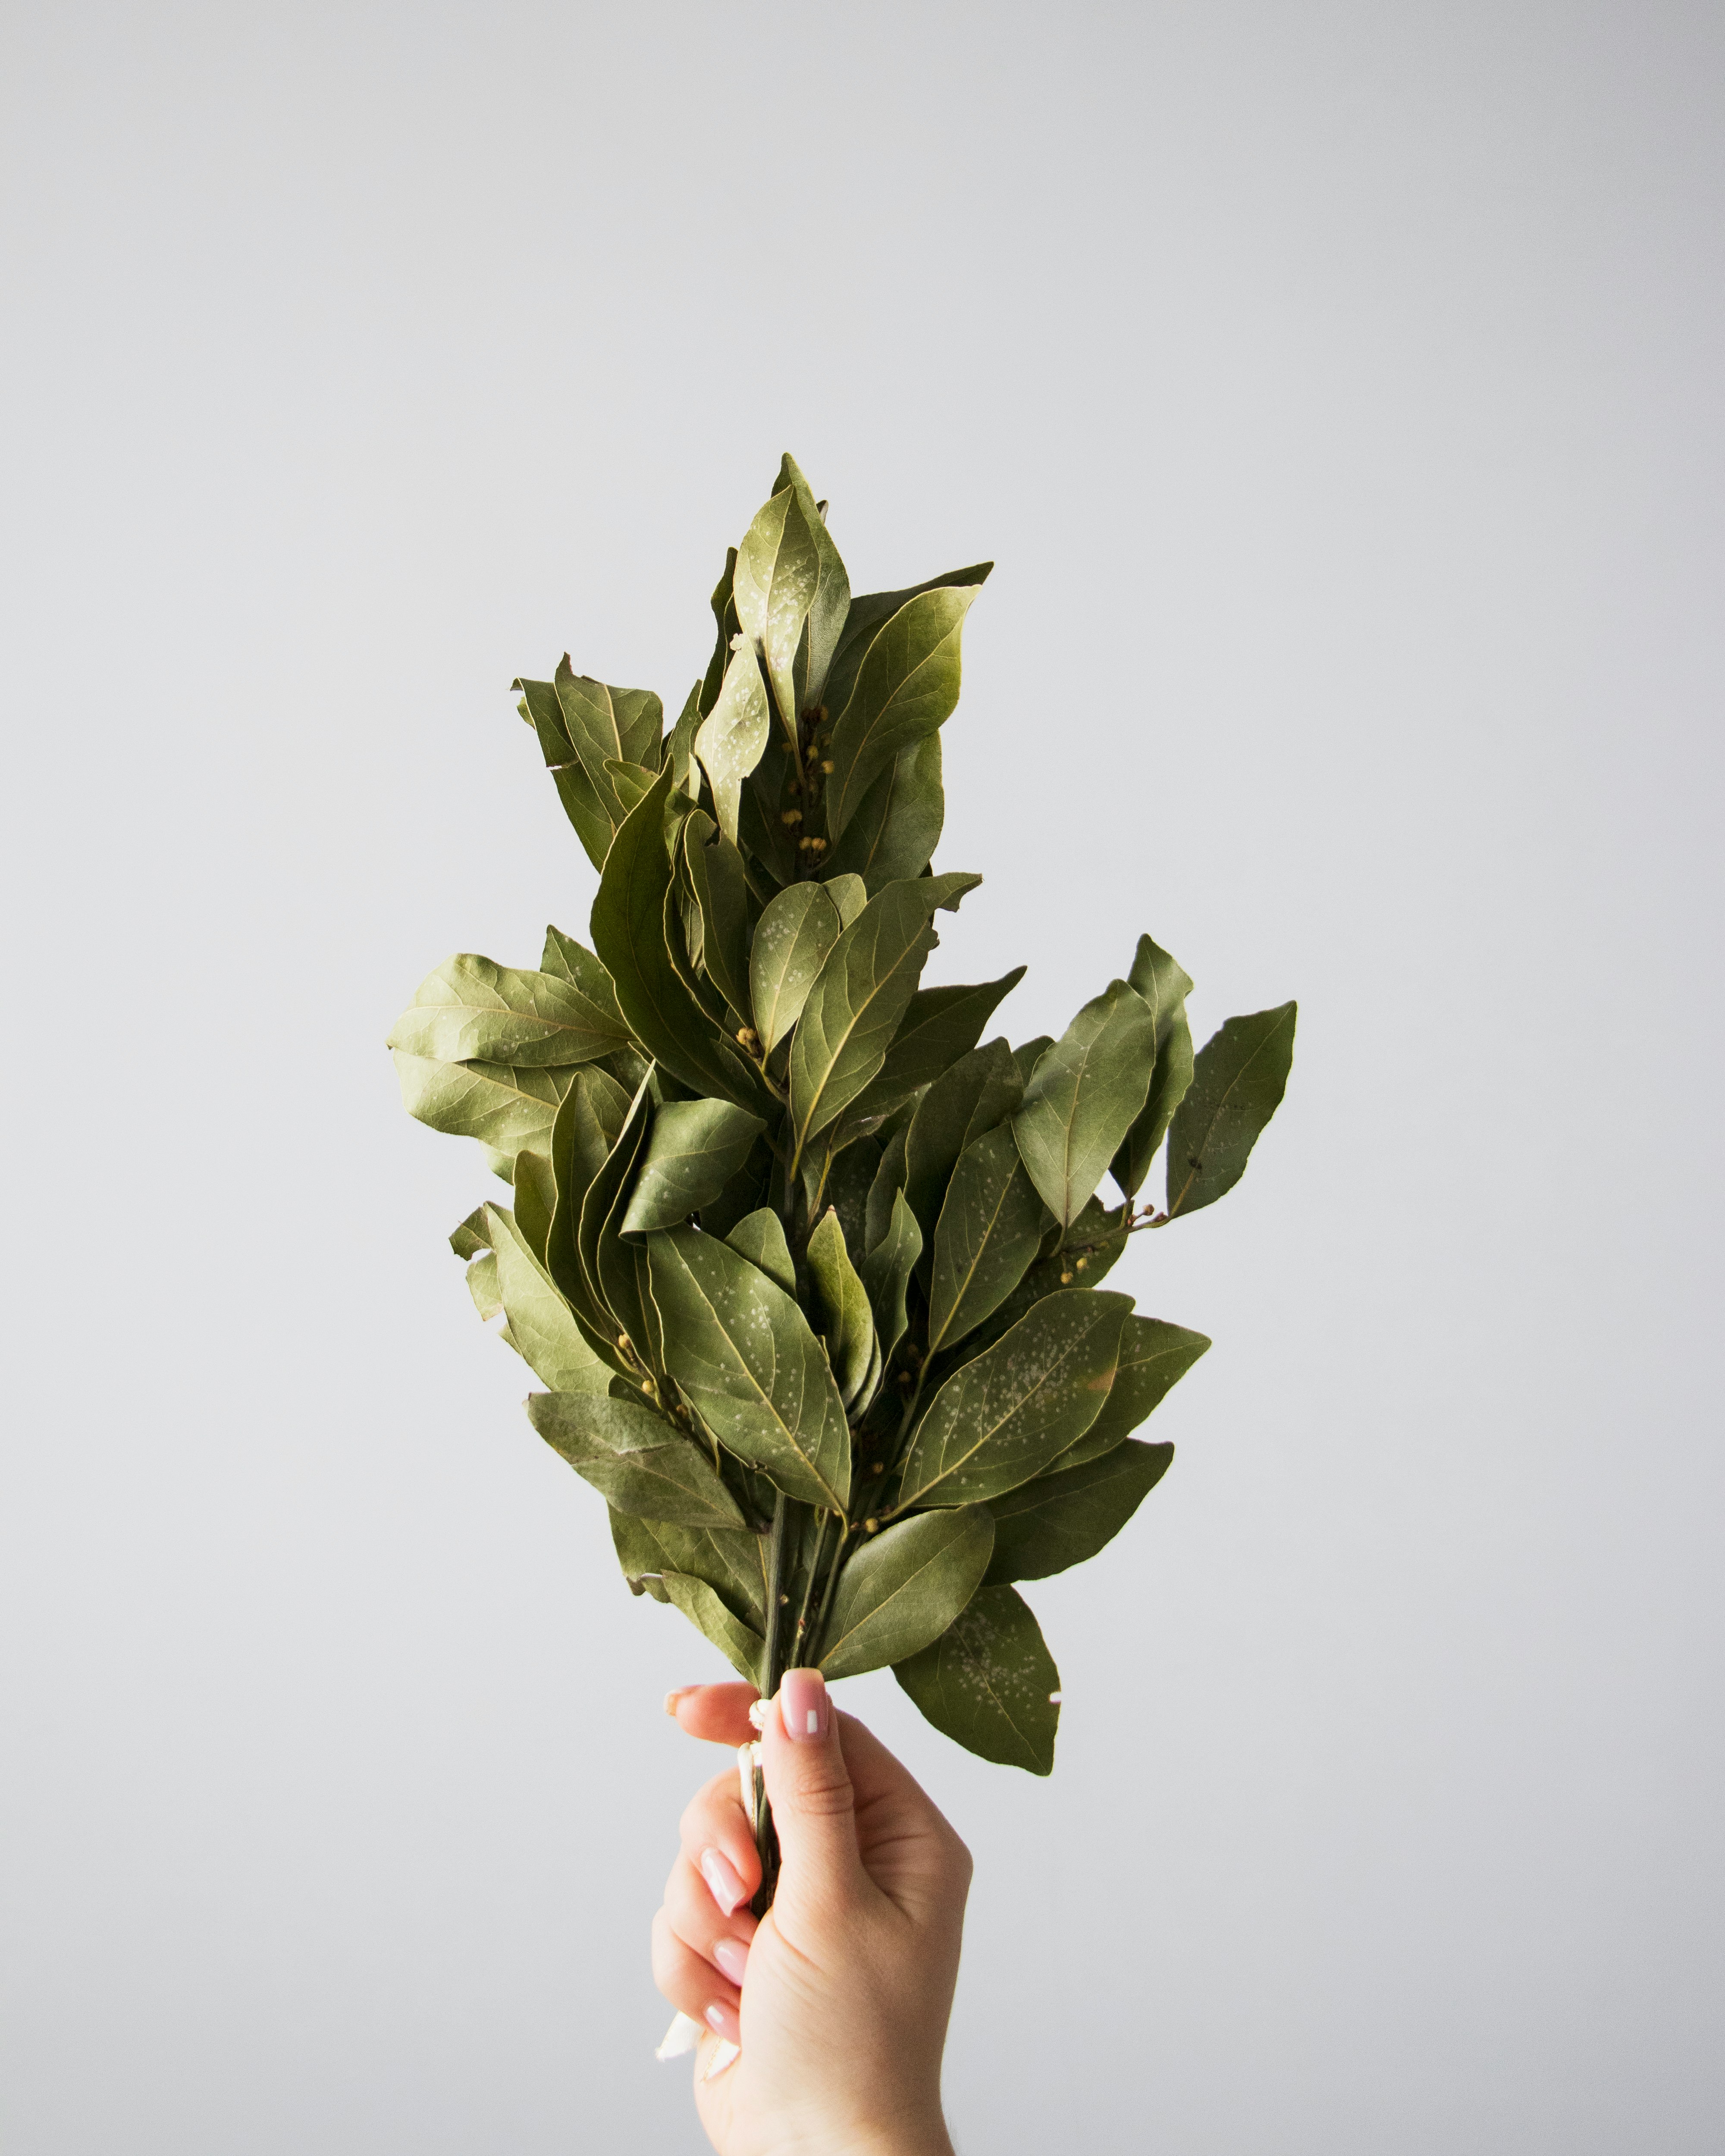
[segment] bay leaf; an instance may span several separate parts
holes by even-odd
[[[835,712],[844,710],[855,686],[857,673],[876,634],[911,600],[923,593],[947,588],[979,586],[986,581],[994,564],[983,562],[949,572],[904,589],[853,596],[834,657],[826,686],[828,708]]]
[[[737,1024],[752,1024],[748,984],[750,923],[747,879],[742,857],[736,846],[703,814],[689,818],[684,833],[685,860],[702,921],[702,961],[708,975],[725,998]]]
[[[974,1049],[994,1009],[1023,977],[1026,969],[1020,966],[991,983],[918,988],[894,1037],[879,1073],[855,1102],[854,1113],[892,1112],[933,1081],[960,1058]]]
[[[829,1207],[809,1239],[806,1254],[812,1291],[812,1311],[817,1332],[824,1341],[840,1398],[848,1410],[862,1399],[871,1369],[878,1375],[874,1324],[869,1296],[851,1260],[836,1210]]]
[[[1144,1105],[1154,1058],[1156,1019],[1134,990],[1119,980],[1082,1008],[1061,1039],[1039,1058],[1014,1124],[1024,1166],[1050,1210],[1063,1225],[1072,1222],[1095,1193],[1102,1174]]]
[[[935,1231],[929,1279],[928,1354],[963,1337],[1000,1307],[1036,1259],[1045,1216],[1043,1202],[1022,1166],[1013,1132],[1003,1125],[967,1143],[947,1184]]]
[[[739,548],[732,574],[732,598],[742,629],[762,655],[782,719],[794,726],[801,711],[820,702],[832,657],[848,613],[850,595],[845,569],[800,471],[787,459],[788,480],[757,513]]]
[[[669,1572],[660,1576],[666,1597],[726,1657],[740,1677],[758,1687],[765,1680],[765,1640],[732,1614],[713,1588],[704,1580]]]
[[[657,768],[663,722],[663,704],[654,692],[617,688],[573,673],[566,654],[557,669],[554,685],[565,732],[588,783],[614,830],[621,825],[631,804],[620,798],[607,763]]]
[[[863,657],[852,691],[830,730],[830,759],[834,767],[824,791],[826,834],[830,842],[839,839],[871,783],[900,751],[937,729],[956,706],[960,690],[960,644],[963,624],[978,587],[943,587],[910,598],[876,633]]]
[[[486,1208],[500,1301],[506,1315],[512,1343],[536,1376],[561,1396],[606,1394],[613,1372],[583,1338],[569,1306],[526,1241],[516,1219],[501,1208]]]
[[[510,1162],[522,1149],[546,1150],[557,1109],[575,1075],[572,1066],[543,1068],[477,1061],[448,1064],[397,1050],[393,1052],[404,1106],[411,1116],[442,1132],[473,1137]]]
[[[729,1101],[705,1099],[666,1104],[656,1110],[619,1229],[625,1235],[675,1225],[717,1198],[733,1173],[741,1168],[765,1127],[761,1118]]]
[[[1112,1174],[1123,1195],[1131,1199],[1137,1194],[1180,1101],[1190,1084],[1194,1068],[1193,1043],[1184,1005],[1194,983],[1169,955],[1146,935],[1140,937],[1127,982],[1151,1011],[1155,1024],[1153,1067],[1145,1103],[1110,1164]]]
[[[961,1056],[928,1086],[915,1111],[907,1132],[906,1196],[925,1232],[925,1251],[932,1254],[934,1233],[948,1182],[959,1156],[970,1139],[992,1130],[1018,1109],[1024,1094],[1006,1040],[999,1038]]]
[[[744,1517],[710,1460],[668,1419],[635,1403],[590,1394],[556,1392],[531,1394],[526,1405],[536,1432],[619,1512],[693,1528],[742,1529]]]
[[[1095,1460],[1117,1445],[1152,1413],[1173,1387],[1207,1351],[1211,1343],[1204,1335],[1173,1324],[1135,1314],[1127,1318],[1122,1332],[1115,1380],[1100,1414],[1084,1435],[1054,1463],[1059,1470]]]
[[[871,1306],[883,1366],[888,1363],[907,1327],[907,1297],[910,1283],[922,1249],[922,1232],[901,1190],[894,1189],[888,1225],[862,1260],[858,1270]]]
[[[932,1725],[978,1757],[1042,1775],[1051,1774],[1060,1708],[1060,1676],[1033,1613],[1010,1586],[988,1584],[979,1589],[946,1633],[916,1656],[894,1666],[899,1682]]]
[[[965,1506],[902,1520],[866,1538],[844,1565],[819,1649],[819,1666],[829,1680],[857,1675],[906,1659],[938,1637],[963,1609],[981,1582],[992,1552],[993,1525],[985,1507]]]
[[[810,990],[845,926],[834,898],[820,882],[793,884],[772,898],[756,924],[749,962],[749,988],[755,1026],[765,1051],[770,1053],[789,1033],[801,1014]]]
[[[1171,1219],[1207,1206],[1232,1188],[1244,1173],[1251,1149],[1282,1099],[1291,1068],[1297,1009],[1292,1001],[1276,1008],[1229,1019],[1196,1057],[1192,1082],[1174,1112],[1168,1133],[1167,1216]]]
[[[693,1229],[657,1231],[647,1238],[652,1293],[663,1320],[667,1364],[680,1389],[722,1445],[768,1475],[785,1495],[838,1512],[846,1509],[850,1471],[850,1434],[825,1354],[794,1300],[740,1253]]]
[[[694,752],[711,785],[715,815],[727,840],[737,844],[740,797],[743,783],[759,762],[770,736],[771,721],[767,690],[755,652],[746,642],[732,655],[717,700],[694,736]]]
[[[1030,1479],[1084,1435],[1098,1414],[1112,1383],[1123,1322],[1131,1307],[1130,1298],[1112,1292],[1071,1289],[1043,1297],[999,1342],[947,1376],[913,1430],[900,1476],[895,1513],[918,1506],[987,1501]]]
[[[932,859],[941,836],[944,818],[942,742],[938,732],[932,732],[901,748],[868,785],[838,840],[824,858],[824,872],[830,880],[850,873],[860,877],[870,896],[891,881],[920,875]]]
[[[762,1207],[739,1221],[725,1239],[728,1245],[767,1275],[787,1296],[796,1296],[796,1270],[779,1214],[770,1207]]]
[[[991,1502],[989,1508],[995,1522],[995,1543],[987,1578],[989,1586],[1052,1575],[1092,1558],[1118,1532],[1168,1467],[1175,1449],[1170,1445],[1149,1445],[1127,1438],[1096,1459],[1040,1476]]]

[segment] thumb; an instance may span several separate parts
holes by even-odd
[[[855,1829],[855,1797],[841,1744],[836,1714],[820,1673],[814,1669],[787,1671],[762,1731],[761,1763],[780,1846],[782,1866],[775,1900],[793,1914],[799,1908],[812,1910],[850,1894],[863,1877]]]

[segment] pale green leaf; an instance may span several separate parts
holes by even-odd
[[[397,1050],[393,1053],[404,1105],[409,1114],[441,1132],[471,1137],[509,1161],[523,1148],[546,1151],[558,1105],[575,1076],[573,1067],[536,1068],[480,1061],[454,1064],[439,1062]]]
[[[452,1250],[460,1260],[470,1260],[480,1252],[490,1248],[489,1224],[485,1217],[486,1209],[483,1203],[460,1223],[448,1239]]]
[[[598,1395],[560,1392],[531,1394],[526,1405],[536,1432],[619,1512],[688,1527],[741,1529],[744,1517],[709,1459],[666,1419],[634,1402]]]
[[[608,1159],[629,1113],[630,1097],[608,1072],[589,1065],[579,1071],[558,1111],[551,1135],[550,1151],[555,1198],[545,1251],[546,1269],[565,1296],[595,1328],[603,1326],[603,1305],[594,1298],[578,1253],[578,1229],[581,1210],[588,1190]]]
[[[682,711],[668,739],[666,759],[671,766],[675,788],[693,800],[698,800],[701,785],[701,770],[694,757],[693,740],[701,718],[701,684],[699,680],[691,687]]]
[[[1060,1676],[1032,1612],[1011,1587],[989,1584],[980,1588],[945,1634],[916,1656],[895,1666],[895,1676],[928,1722],[978,1757],[1045,1776],[1052,1771],[1060,1706]]]
[[[1156,1021],[1152,1013],[1127,983],[1117,981],[1081,1009],[1065,1034],[1037,1062],[1014,1125],[1024,1163],[1048,1208],[1063,1225],[1070,1224],[1095,1193],[1101,1176],[1144,1104],[1153,1062]]]
[[[746,643],[732,655],[716,702],[694,736],[694,752],[711,787],[715,814],[727,840],[737,843],[740,796],[742,783],[758,764],[769,737],[771,721],[767,691],[754,650]]]
[[[691,1229],[680,1228],[649,1236],[652,1293],[665,1326],[665,1348],[671,1376],[722,1445],[762,1471],[788,1496],[840,1512],[847,1503],[850,1467],[850,1435],[843,1406],[823,1350],[795,1301],[754,1265],[727,1245]]]
[[[848,1409],[860,1403],[872,1367],[876,1371],[875,1332],[870,1299],[850,1255],[836,1210],[829,1207],[809,1239],[806,1255],[813,1293],[812,1310],[816,1329],[824,1339],[840,1397]]]
[[[465,1278],[470,1294],[481,1321],[488,1324],[501,1313],[503,1306],[499,1286],[496,1260],[494,1252],[485,1250],[478,1255],[468,1267]]]
[[[822,886],[838,909],[841,927],[848,927],[860,914],[870,893],[862,876],[855,874],[839,873],[827,875]]]
[[[825,961],[845,926],[834,898],[821,883],[796,883],[777,895],[764,909],[755,928],[749,963],[750,992],[756,1029],[765,1052],[770,1053],[794,1026]]]
[[[597,957],[577,940],[553,925],[547,925],[540,970],[567,981],[602,1014],[605,1026],[621,1042],[627,1042],[629,1034],[609,974]]]
[[[1131,1307],[1129,1297],[1074,1288],[1040,1300],[999,1341],[947,1376],[914,1429],[902,1468],[894,1512],[927,1504],[957,1504],[997,1496],[1037,1474],[1084,1435],[1100,1411],[1113,1379],[1122,1324]]]
[[[1240,1180],[1254,1144],[1282,1099],[1291,1063],[1297,1006],[1292,1001],[1275,1009],[1230,1019],[1197,1055],[1191,1084],[1173,1115],[1168,1135],[1167,1214],[1170,1219],[1212,1204]]]
[[[663,721],[663,704],[653,691],[616,688],[572,673],[566,654],[557,668],[554,685],[565,731],[598,803],[614,829],[621,824],[631,804],[620,796],[607,763],[658,769]]]
[[[923,593],[947,588],[982,585],[987,579],[994,564],[986,562],[949,572],[908,588],[891,592],[862,594],[853,597],[828,679],[827,700],[829,710],[842,711],[854,688],[858,671],[875,636],[911,599]]]
[[[507,1211],[493,1206],[486,1209],[496,1268],[497,1287],[514,1346],[537,1377],[560,1396],[606,1394],[612,1373],[583,1338],[567,1302],[530,1249],[516,1219]]]
[[[993,1526],[985,1507],[974,1506],[927,1513],[895,1524],[865,1539],[843,1567],[821,1643],[818,1666],[829,1680],[862,1674],[913,1656],[945,1631],[978,1587],[992,1553]]]
[[[420,986],[413,1005],[397,1021],[388,1038],[393,1049],[447,1062],[480,1060],[529,1066],[562,1066],[592,1060],[611,1051],[627,1034],[619,1017],[594,1004],[570,982],[547,973],[508,968],[478,954],[460,953],[444,962]]]
[[[803,709],[819,704],[849,606],[849,578],[800,471],[787,459],[789,482],[759,511],[738,551],[732,574],[733,600],[740,625],[764,660],[782,718],[793,725]]]
[[[622,1333],[644,1358],[650,1354],[652,1330],[644,1307],[638,1246],[623,1242],[615,1229],[644,1144],[651,1110],[650,1079],[644,1081],[630,1106],[616,1143],[586,1189],[581,1205],[574,1240],[589,1301],[614,1339]]]

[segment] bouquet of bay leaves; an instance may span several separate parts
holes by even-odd
[[[544,1384],[526,1403],[533,1427],[604,1499],[629,1588],[675,1606],[769,1697],[786,1666],[816,1664],[832,1679],[888,1666],[929,1721],[977,1754],[1045,1774],[1052,1767],[1060,1678],[1018,1586],[1091,1558],[1120,1530],[1168,1467],[1173,1448],[1131,1436],[1209,1342],[1101,1285],[1134,1233],[1182,1219],[1229,1191],[1283,1092],[1292,1052],[1295,1004],[1230,1019],[1194,1057],[1184,1005],[1190,979],[1151,939],[1059,1038],[978,1042],[1023,968],[980,985],[922,986],[937,924],[980,880],[932,868],[943,819],[941,728],[958,701],[961,629],[991,564],[854,598],[824,512],[789,457],[711,597],[718,634],[708,669],[667,731],[659,696],[573,674],[515,684],[564,808],[598,875],[589,948],[552,927],[536,971],[459,954],[432,973],[391,1034],[408,1111],[436,1129],[476,1138],[514,1202],[482,1204],[451,1235],[478,1306]],[[1138,1202],[1154,1158],[1166,1147],[1164,1203]],[[772,1831],[757,1783],[757,1825],[771,1881]]]

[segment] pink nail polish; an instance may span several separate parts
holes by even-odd
[[[778,1696],[782,1722],[788,1736],[798,1742],[822,1738],[827,1733],[829,1718],[829,1700],[824,1679],[817,1669],[794,1669],[785,1671]]]
[[[740,1989],[743,1984],[749,1953],[748,1943],[734,1938],[726,1938],[718,1941],[713,1948],[711,1959],[722,1974]]]
[[[700,1858],[700,1870],[721,1914],[728,1917],[747,1897],[747,1892],[736,1870],[724,1856],[716,1849],[708,1849]]]
[[[733,2043],[739,2042],[741,2035],[739,2019],[734,2010],[727,2005],[715,2002],[706,2010],[705,2018],[710,2028],[721,2037]]]

